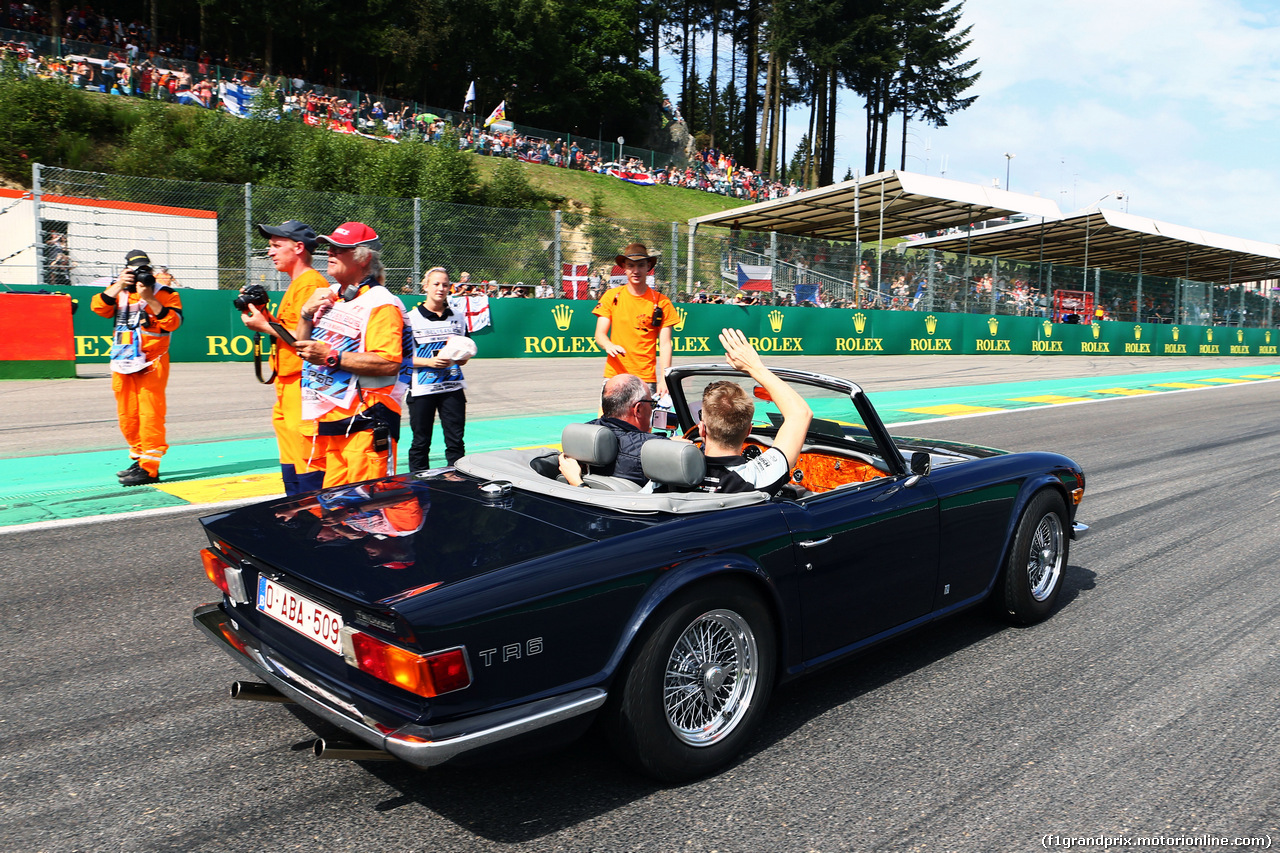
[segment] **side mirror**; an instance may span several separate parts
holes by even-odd
[[[931,458],[929,453],[922,451],[917,451],[912,454],[910,461],[910,470],[912,474],[923,477],[928,475],[931,470]]]

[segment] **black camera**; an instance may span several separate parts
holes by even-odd
[[[156,284],[153,268],[147,264],[142,264],[133,268],[134,278],[134,283],[125,287],[126,291],[130,293],[136,293],[138,286],[154,288]]]
[[[251,284],[246,286],[233,302],[234,306],[242,313],[248,312],[250,305],[256,305],[260,310],[264,310],[269,303],[270,297],[265,287],[259,284]]]

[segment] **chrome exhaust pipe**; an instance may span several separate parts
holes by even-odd
[[[365,744],[333,741],[328,743],[324,738],[319,738],[314,743],[312,749],[315,756],[320,759],[327,759],[361,761],[393,761],[397,760],[394,756],[383,750],[372,748]]]
[[[281,693],[269,685],[257,682],[237,681],[230,686],[229,691],[230,698],[241,700],[282,703],[291,703],[295,701]]]

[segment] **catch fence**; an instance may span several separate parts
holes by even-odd
[[[396,293],[416,293],[424,270],[444,265],[456,281],[466,271],[471,281],[534,289],[545,282],[557,297],[588,294],[565,289],[585,273],[607,286],[615,255],[629,242],[642,242],[660,256],[654,285],[677,301],[728,300],[738,295],[739,265],[768,268],[771,290],[746,292],[761,303],[785,305],[810,301],[827,307],[1050,317],[1054,290],[1088,291],[1107,320],[1256,327],[1275,325],[1276,282],[1212,283],[947,253],[913,247],[911,240],[890,244],[844,242],[706,228],[690,231],[688,223],[629,220],[564,211],[512,210],[435,202],[424,198],[392,198],[316,192],[253,184],[233,185],[163,180],[34,166],[32,191],[0,190],[0,285],[95,286],[118,274],[127,250],[143,249],[187,288],[232,290],[254,281],[280,291],[288,284],[270,262],[256,224],[300,219],[325,234],[344,221],[365,221],[381,234],[388,286]]]

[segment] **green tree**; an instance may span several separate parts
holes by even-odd
[[[456,134],[449,128],[438,143],[427,147],[428,154],[421,170],[418,195],[431,201],[470,204],[476,201],[480,185],[479,172],[472,160],[473,154],[459,150]]]
[[[83,93],[56,81],[34,77],[21,79],[14,68],[0,70],[0,173],[13,180],[28,182],[31,176],[31,165],[36,162],[71,165],[65,161],[72,151],[79,160],[87,157],[84,147],[87,139],[105,136],[109,139],[117,135],[116,129],[108,122],[100,101],[93,100]]]
[[[522,163],[512,158],[504,158],[486,182],[483,193],[483,199],[486,206],[511,209],[525,209],[546,208],[546,199],[529,181]]]
[[[361,193],[368,195],[407,198],[414,198],[420,190],[430,156],[430,147],[417,142],[402,142],[398,144],[381,143],[373,149],[361,177]]]
[[[959,30],[962,2],[948,9],[942,0],[907,0],[903,5],[900,18],[895,28],[903,58],[890,84],[890,106],[902,115],[901,168],[905,169],[907,122],[917,115],[933,127],[946,126],[949,114],[968,108],[977,96],[961,97],[980,77],[980,72],[971,72],[977,60],[960,61],[960,57],[970,44],[970,26]]]
[[[291,174],[291,184],[294,188],[332,192],[359,192],[362,171],[368,155],[368,140],[327,132],[309,133],[306,142],[299,151]]]

